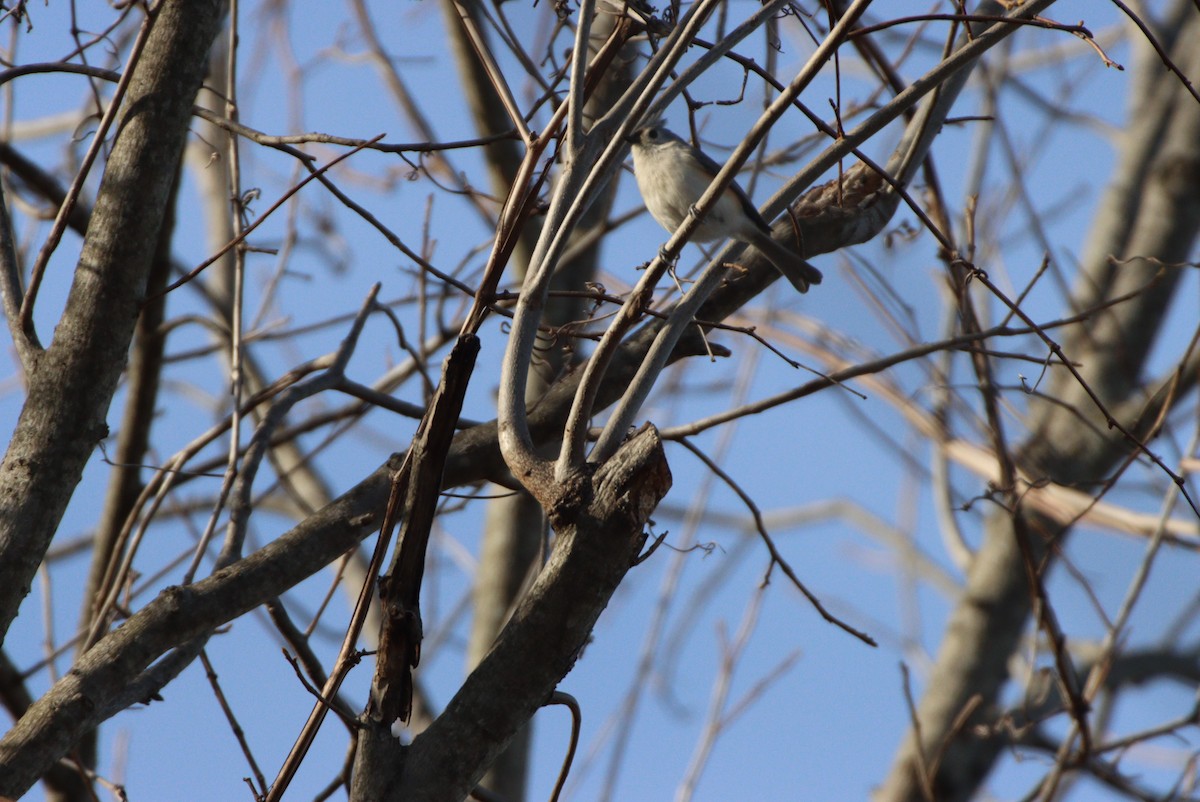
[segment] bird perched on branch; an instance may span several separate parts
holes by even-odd
[[[719,164],[669,130],[661,122],[637,129],[626,139],[631,143],[635,176],[644,201],[652,216],[668,231],[675,232],[720,170]],[[811,285],[821,283],[822,274],[794,251],[773,239],[770,227],[754,206],[745,192],[735,181],[730,181],[719,199],[709,210],[693,234],[692,241],[706,242],[729,238],[748,244],[760,251],[799,292],[805,293]]]

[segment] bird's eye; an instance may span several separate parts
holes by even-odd
[[[650,129],[647,133],[647,138],[652,141],[656,141],[659,137],[659,131],[656,129]]]

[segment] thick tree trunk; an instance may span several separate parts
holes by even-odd
[[[29,365],[28,394],[0,470],[0,578],[0,635],[7,632],[94,448],[107,433],[106,416],[124,366],[187,134],[192,104],[204,74],[207,52],[217,31],[222,4],[213,0],[161,3],[144,50],[134,69],[66,306],[50,346]]]
[[[1186,262],[1200,230],[1200,106],[1177,80],[1155,80],[1153,92],[1135,93],[1116,173],[1092,226],[1072,308],[1090,309],[1138,290],[1133,298],[1099,312],[1072,330],[1063,348],[1067,359],[1079,364],[1083,379],[1110,412],[1122,407],[1143,384],[1147,353],[1165,318],[1163,311],[1183,273],[1171,270],[1151,284],[1161,265]],[[1070,531],[1017,504],[1013,510],[996,512],[988,517],[984,539],[970,566],[966,588],[953,613],[917,712],[921,739],[909,732],[886,781],[875,796],[876,802],[919,802],[929,787],[939,802],[974,799],[999,753],[999,739],[978,736],[976,726],[994,724],[1011,659],[1029,623],[1034,601],[1018,540],[1024,530],[1043,578],[1049,573]],[[1137,450],[1108,424],[1086,389],[1063,370],[1045,395],[1055,401],[1035,408],[1030,439],[1016,451],[1018,466],[1033,480],[1089,489],[1102,482],[1119,463]],[[1191,12],[1188,25],[1177,35],[1171,57],[1189,75],[1200,74],[1200,18]],[[1158,408],[1147,398],[1149,415],[1134,398],[1136,413],[1118,421],[1140,439],[1148,435]],[[964,722],[959,720],[968,709],[976,711]]]

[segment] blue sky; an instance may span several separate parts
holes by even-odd
[[[917,694],[952,600],[898,564],[895,551],[842,512],[853,507],[875,515],[957,581],[962,576],[945,553],[926,481],[929,447],[878,389],[855,381],[865,398],[830,390],[694,438],[709,455],[725,449],[722,464],[770,518],[772,535],[808,587],[838,615],[881,642],[874,650],[828,625],[776,571],[731,684],[730,705],[751,693],[753,701],[718,738],[694,799],[863,799],[886,772],[906,725],[900,661],[909,665]],[[682,553],[666,548],[631,573],[601,620],[594,641],[560,688],[578,698],[584,710],[583,740],[569,787],[572,799],[602,799],[615,742],[624,741],[612,800],[674,798],[699,739],[722,653],[755,597],[768,562],[739,499],[682,447],[667,446],[676,485],[655,518],[668,546],[712,545]],[[398,142],[416,140],[368,62],[347,8],[299,1],[274,18],[259,4],[243,5],[241,120],[270,134],[315,131]],[[1076,51],[1068,62],[1026,72],[1029,85],[1051,98],[1064,85],[1063,106],[1098,118],[1100,126],[1047,130],[1040,111],[1017,92],[1003,95],[1001,118],[1014,136],[1039,210],[1047,213],[1054,258],[1070,273],[1114,155],[1109,135],[1122,126],[1130,74],[1102,68],[1084,44],[1064,34],[1032,31],[1018,37],[1014,58],[1048,46]],[[867,352],[886,353],[905,348],[866,294],[885,282],[921,340],[936,340],[944,323],[941,270],[931,237],[897,238],[814,259],[827,280],[803,298],[778,283],[745,318],[791,355],[819,369],[799,345],[832,331]],[[133,800],[245,799],[245,767],[197,663],[164,692],[165,701],[122,714],[104,726],[101,772],[124,781]],[[297,328],[356,310],[372,283],[382,281],[384,300],[408,294],[412,264],[314,184],[300,195],[299,242],[263,317],[274,328]],[[264,615],[256,611],[213,638],[207,650],[265,774],[273,777],[311,706]],[[479,269],[489,232],[455,197],[418,178],[395,156],[360,153],[335,173],[336,181],[417,247],[428,214],[437,264]],[[642,415],[665,427],[783,391],[809,379],[746,337],[717,336],[736,356],[711,364],[698,359],[664,377],[663,386],[685,392],[654,396]],[[442,520],[426,590],[426,632],[443,644],[428,654],[419,675],[438,704],[447,701],[461,678],[467,617],[462,608],[478,548],[482,501]],[[472,137],[435,3],[402,3],[371,8],[386,43],[441,139]],[[1019,207],[998,201],[1010,180],[999,153],[992,152],[979,229],[990,237],[987,270],[1004,288],[1021,288],[1043,256]],[[173,364],[160,417],[156,459],[164,459],[216,420],[224,392],[217,362]],[[336,493],[350,488],[412,435],[413,422],[379,412],[328,449],[322,470]],[[1111,614],[1141,556],[1140,541],[1082,527],[1067,554]],[[1153,644],[1197,576],[1196,554],[1173,552],[1161,561],[1130,631],[1133,642]],[[667,236],[645,214],[604,242],[602,281],[613,291],[633,281]],[[80,78],[43,76],[17,81],[13,116],[23,120],[79,109],[88,89]],[[546,797],[566,747],[567,715],[556,707],[537,716],[530,798]],[[254,347],[272,377],[338,346],[345,324]],[[34,30],[19,37],[18,62],[53,60],[69,50],[63,3],[33,8]],[[496,317],[483,327],[483,351],[464,414],[490,419],[506,331]],[[976,126],[947,127],[934,152],[952,209],[959,209]],[[245,187],[260,187],[259,214],[294,180],[294,164],[285,156],[244,145]],[[330,719],[293,787],[294,798],[312,797],[344,760],[345,733]],[[1171,719],[1190,705],[1189,689],[1153,688],[1118,709],[1117,723],[1131,729]],[[375,316],[351,365],[354,378],[367,383],[404,356],[386,319]],[[1079,582],[1058,572],[1050,587],[1072,638],[1097,638],[1104,630]],[[86,559],[76,555],[54,569],[55,638],[64,639],[74,625]],[[66,540],[89,532],[108,473],[96,454],[60,532]],[[6,647],[25,665],[42,656],[44,585],[28,599]],[[38,325],[48,334],[59,311],[80,242],[69,234],[55,258],[39,310]],[[182,191],[177,258],[197,265],[207,254],[193,177]],[[706,141],[733,145],[754,117],[750,103],[701,111]],[[187,525],[155,527],[138,563],[146,574],[187,549],[193,536]],[[999,798],[1020,798],[1045,768],[1037,759],[1005,762],[990,784]],[[274,256],[255,253],[247,263],[248,309],[257,310],[280,265]],[[1109,31],[1117,16],[1107,4],[1061,2],[1054,17]],[[791,75],[813,48],[793,20],[786,20],[778,73]],[[1178,771],[1166,746],[1134,752],[1125,765],[1148,778]],[[537,43],[552,19],[548,7],[507,3],[515,24]],[[934,388],[920,367],[906,364],[887,376],[920,404]],[[0,397],[0,425],[13,425],[22,399],[10,356]],[[288,595],[295,613],[315,609],[331,580],[321,573]],[[707,100],[736,95],[741,74],[727,66],[696,89]],[[1063,300],[1047,282],[1022,307],[1041,320],[1060,315]],[[335,652],[344,603],[340,595],[317,643],[329,665]],[[465,150],[452,155],[455,167],[476,187],[488,186],[478,155]],[[266,510],[255,515],[252,535],[263,543],[288,528],[287,520]],[[203,327],[184,324],[170,342],[173,355],[208,343]],[[57,163],[63,153],[62,138],[17,143],[30,155]],[[282,212],[258,231],[252,244],[275,248],[286,234]],[[996,380],[1013,386],[1038,371],[1027,363],[1000,363]],[[772,145],[811,133],[796,114],[771,133]],[[962,502],[983,491],[978,477],[956,470],[952,484]],[[637,673],[649,626],[663,615],[647,677]],[[803,99],[824,115],[833,91],[828,74]],[[622,177],[615,213],[641,206],[630,175]],[[216,478],[198,480],[181,491],[180,501],[202,500],[219,486]],[[957,517],[970,543],[977,542],[982,504]],[[173,296],[171,314],[208,314],[188,292]],[[1135,487],[1112,498],[1153,511],[1156,497]],[[867,84],[848,62],[843,98],[862,98]],[[920,47],[901,71],[911,79],[937,55]],[[617,707],[632,685],[645,682],[635,717]],[[360,669],[344,691],[360,706],[369,676]],[[1182,337],[1194,326],[1195,308],[1173,309]],[[867,151],[884,157],[896,137],[889,129]],[[410,337],[417,327],[411,304],[396,305]],[[762,692],[753,690],[793,655],[799,657]],[[977,113],[978,94],[970,90],[960,103],[962,116]],[[779,176],[766,175],[753,194],[761,203]],[[764,61],[760,39],[752,39],[740,51]],[[731,20],[752,13],[753,3],[732,2]],[[306,75],[296,88],[287,79],[292,59]],[[888,231],[918,222],[902,208]],[[874,14],[884,19],[906,4],[879,3]],[[1108,53],[1129,66],[1129,48],[1118,42]],[[1146,471],[1132,485],[1162,485],[1162,477]],[[333,219],[338,237],[320,234],[321,217]],[[316,145],[305,148],[327,160],[340,150]],[[18,233],[46,232],[21,215]],[[686,117],[678,103],[668,118],[680,130]],[[29,679],[35,693],[46,688],[46,673]],[[307,407],[338,406],[342,399],[320,398]],[[109,420],[116,427],[124,394],[119,394]],[[420,401],[415,385],[397,395]],[[692,245],[681,264],[700,258]],[[695,530],[684,519],[699,508]]]

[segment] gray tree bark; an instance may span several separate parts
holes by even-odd
[[[211,2],[168,2],[159,7],[145,50],[135,67],[66,305],[49,347],[26,366],[29,391],[0,469],[0,582],[0,636],[7,632],[55,531],[85,465],[99,441],[107,434],[106,415],[127,357],[188,130],[192,104],[204,74],[205,56],[217,32],[221,3]]]
[[[1139,40],[1139,76],[1146,91],[1131,91],[1130,124],[1121,139],[1119,164],[1089,232],[1071,306],[1073,310],[1101,309],[1071,329],[1063,347],[1066,358],[1080,364],[1083,384],[1064,371],[1057,372],[1045,396],[1055,401],[1035,405],[1029,427],[1033,435],[1010,450],[1017,467],[1033,479],[1088,489],[1103,483],[1126,460],[1138,454],[1137,447],[1108,426],[1105,415],[1088,390],[1139,440],[1153,437],[1172,376],[1145,383],[1146,357],[1165,319],[1164,312],[1183,274],[1160,267],[1187,261],[1200,230],[1200,107],[1180,82],[1164,79],[1161,64],[1146,42]],[[988,517],[983,543],[971,561],[965,590],[953,613],[916,712],[921,738],[909,732],[885,782],[874,796],[877,802],[924,801],[930,791],[939,802],[974,799],[1000,751],[1000,739],[977,736],[976,724],[987,729],[999,716],[1000,695],[1009,679],[1008,666],[1030,622],[1036,593],[1029,582],[1020,540],[1028,542],[1040,577],[1047,576],[1071,531],[1022,505],[1013,488],[1002,488],[1005,502]],[[1168,55],[1189,75],[1200,75],[1200,20],[1188,3],[1179,3],[1171,14],[1181,22]],[[1132,299],[1107,308],[1102,305],[1131,293]],[[976,712],[964,721],[958,721],[970,708]]]

